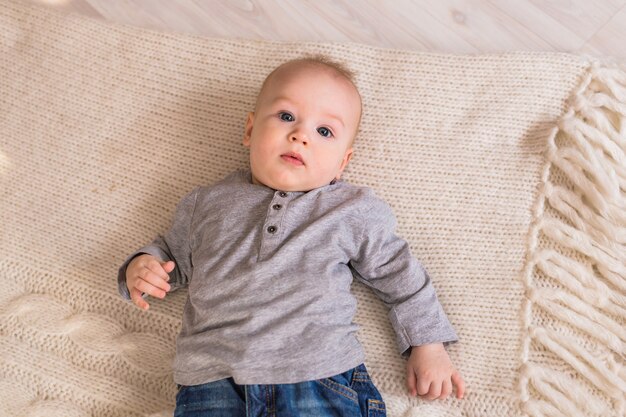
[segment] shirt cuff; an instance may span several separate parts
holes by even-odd
[[[435,343],[443,343],[445,347],[450,344],[458,342],[458,337],[441,308],[439,308],[439,320],[426,320],[423,325],[409,328],[402,325],[393,307],[389,313],[390,320],[395,333],[398,350],[402,357],[409,358],[412,346],[418,346]]]

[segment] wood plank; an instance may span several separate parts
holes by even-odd
[[[626,64],[626,5],[619,12],[614,15],[612,19],[586,42],[580,50],[580,52],[585,52],[597,56],[607,56],[617,58]]]
[[[553,49],[559,51],[573,51],[581,47],[585,42],[588,36],[571,29],[566,25],[555,17],[553,13],[548,13],[548,11],[553,11],[553,6],[549,8],[548,2],[539,2],[540,4],[530,1],[489,0],[497,8],[508,15],[530,31],[539,36]],[[594,34],[605,22],[597,24],[593,29]]]
[[[510,50],[553,50],[552,46],[513,18],[500,10],[488,1],[466,1],[462,0],[422,1],[414,2],[403,0],[408,7],[407,14],[414,20],[416,25],[428,22],[429,16],[448,27],[459,37],[471,45],[479,52],[500,52]],[[446,50],[446,52],[461,52],[454,50]]]
[[[591,2],[587,0],[438,0],[399,0],[386,2],[374,0],[308,0],[294,1],[272,0],[180,0],[174,1],[164,0],[20,0],[26,2],[43,4],[65,12],[75,12],[113,22],[159,30],[175,31],[203,36],[295,41],[355,42],[382,47],[449,53],[483,53],[519,50],[575,52],[626,57],[626,19],[625,14],[626,0],[600,0]]]
[[[599,1],[579,0],[530,0],[529,2],[541,8],[545,14],[550,16],[573,32],[577,33],[580,38],[587,40],[592,36],[603,26],[626,4],[626,0],[603,0]]]

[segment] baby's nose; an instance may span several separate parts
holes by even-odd
[[[290,140],[293,142],[300,140],[302,143],[306,145],[308,141],[305,135],[301,133],[297,133],[295,132],[290,135]]]

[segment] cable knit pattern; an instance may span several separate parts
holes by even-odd
[[[141,371],[159,376],[167,375],[169,370],[169,363],[173,358],[169,341],[155,334],[135,332],[130,333],[125,331],[121,325],[112,321],[108,315],[85,312],[74,313],[68,305],[62,303],[46,294],[26,294],[6,303],[6,317],[15,317],[22,325],[34,328],[43,334],[50,335],[66,335],[81,348],[94,355],[106,354],[122,356],[132,366]],[[148,351],[152,354],[148,358],[144,353]]]
[[[361,325],[358,335],[366,350],[368,366],[388,405],[389,416],[568,416],[624,416],[626,381],[624,366],[626,290],[626,72],[618,65],[567,54],[536,53],[460,56],[385,49],[354,44],[286,43],[204,38],[114,25],[74,15],[67,16],[11,0],[0,1],[0,281],[0,416],[171,416],[176,392],[171,376],[171,365],[185,294],[184,289],[153,302],[146,313],[119,298],[115,280],[117,268],[129,253],[166,230],[178,200],[197,185],[210,184],[248,162],[248,153],[241,143],[246,113],[252,109],[263,78],[279,63],[306,53],[325,53],[353,68],[364,103],[364,114],[353,157],[345,172],[345,180],[372,188],[391,205],[398,220],[398,234],[408,240],[412,252],[428,268],[440,300],[461,340],[448,351],[467,381],[466,399],[428,402],[406,396],[404,360],[398,355],[385,305],[358,281],[352,285],[359,304],[355,321]]]

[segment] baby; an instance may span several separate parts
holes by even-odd
[[[291,60],[277,67],[266,79],[257,98],[255,110],[248,115],[242,144],[250,149],[250,168],[237,170],[213,185],[197,187],[178,204],[170,231],[129,256],[118,272],[119,293],[143,309],[148,309],[145,295],[163,299],[173,289],[188,285],[188,294],[176,347],[173,377],[179,388],[175,415],[234,416],[238,415],[321,416],[385,416],[385,404],[364,366],[365,354],[355,335],[359,326],[353,322],[357,301],[349,290],[353,276],[373,290],[388,307],[400,354],[407,359],[406,382],[410,395],[431,399],[447,399],[455,385],[457,399],[464,396],[464,381],[452,364],[443,345],[458,339],[439,303],[429,277],[419,262],[411,256],[407,242],[394,234],[396,222],[390,207],[368,187],[351,185],[340,178],[352,155],[361,116],[361,98],[346,67],[320,56]]]

